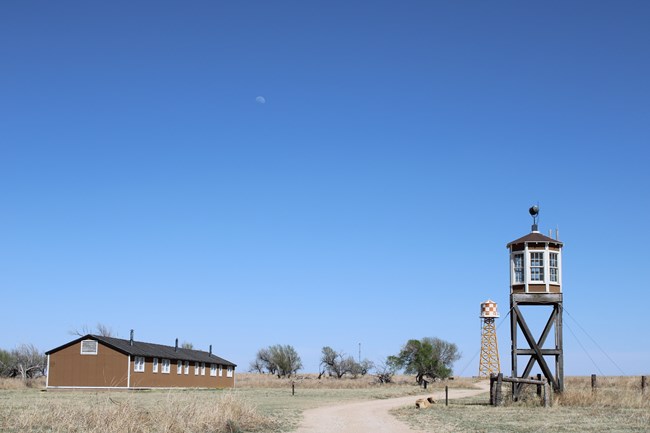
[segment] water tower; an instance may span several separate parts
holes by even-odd
[[[564,390],[564,378],[562,324],[563,301],[562,288],[562,243],[556,238],[545,236],[538,231],[537,219],[539,212],[538,206],[533,206],[528,210],[533,219],[531,233],[507,244],[510,254],[510,297],[511,317],[512,377],[528,378],[536,363],[548,381],[558,393]],[[534,336],[525,319],[521,307],[545,308],[550,315],[543,330],[539,336]],[[517,399],[521,390],[521,384],[513,384],[513,400]],[[544,348],[547,338],[553,329],[555,342]],[[523,336],[528,347],[520,348],[518,340],[519,331]],[[522,370],[518,363],[518,359],[523,356],[529,358]],[[548,359],[553,361],[549,366]]]
[[[481,378],[489,378],[491,373],[499,374],[500,370],[500,365],[495,320],[499,316],[496,303],[490,300],[481,303],[481,312],[480,316],[482,323],[481,346],[479,372],[478,376]]]

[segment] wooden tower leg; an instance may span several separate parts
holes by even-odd
[[[517,362],[517,313],[515,310],[513,301],[511,296],[510,310],[511,318],[511,373],[511,377],[518,377]],[[518,396],[518,390],[516,384],[512,382],[511,386],[512,400],[517,402]]]

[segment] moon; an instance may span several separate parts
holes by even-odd
[[[264,104],[266,103],[266,99],[262,96],[257,96],[255,99],[256,103],[259,104]]]

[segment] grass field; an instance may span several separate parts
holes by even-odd
[[[415,386],[412,377],[398,377],[395,384],[379,385],[369,378],[335,380],[330,378],[318,380],[312,374],[290,379],[281,379],[251,374],[238,374],[236,390],[76,391],[42,391],[42,382],[33,382],[28,388],[18,381],[0,381],[0,432],[130,432],[134,433],[147,432],[288,432],[296,428],[305,409],[355,400],[376,399],[422,394],[422,388]],[[488,395],[453,402],[447,407],[439,403],[427,410],[418,410],[412,407],[398,409],[393,414],[421,431],[476,432],[631,432],[650,431],[650,398],[641,398],[639,378],[599,378],[600,389],[595,394],[591,392],[589,378],[567,378],[565,394],[555,397],[552,408],[542,409],[532,395],[525,401],[496,408],[487,405]],[[469,379],[444,382],[452,388],[472,388],[474,380]],[[433,384],[428,391],[444,389],[442,384]],[[292,382],[296,394],[292,396]]]
[[[534,394],[534,387],[529,387],[522,401],[514,403],[508,401],[505,406],[496,408],[488,405],[488,396],[481,396],[452,402],[448,407],[438,404],[426,410],[420,410],[413,408],[402,408],[392,412],[400,419],[419,430],[427,432],[594,432],[650,432],[650,398],[641,396],[640,377],[599,378],[600,387],[594,394],[590,388],[590,377],[572,377],[565,380],[565,392],[559,396],[554,396],[552,408],[542,408]]]
[[[423,391],[413,383],[413,378],[398,378],[394,384],[377,385],[371,377],[339,380],[328,378],[318,381],[314,375],[306,375],[291,379],[278,379],[273,377],[253,374],[238,374],[236,390],[163,390],[129,391],[43,391],[43,383],[30,383],[30,387],[23,386],[20,381],[4,380],[0,382],[0,432],[91,432],[104,433],[131,432],[135,433],[154,432],[174,433],[179,432],[285,432],[297,428],[304,409],[347,401],[413,395]],[[296,388],[293,395],[292,384]]]
[[[244,374],[237,378],[237,387],[236,394],[245,400],[253,403],[262,414],[274,417],[280,426],[278,431],[290,431],[298,426],[303,410],[330,404],[337,404],[347,401],[389,398],[423,394],[423,389],[416,385],[412,376],[396,376],[392,384],[379,384],[371,377],[366,377],[355,379],[341,379],[325,378],[321,380],[317,380],[315,375],[308,375],[300,376],[294,379],[279,379],[268,376],[261,376],[254,374]],[[447,382],[451,387],[460,388],[473,388],[472,380],[456,380]],[[295,386],[295,397],[292,393],[292,381]]]

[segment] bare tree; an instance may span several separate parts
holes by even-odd
[[[351,373],[355,378],[358,376],[364,376],[369,373],[369,371],[376,367],[373,362],[367,359],[363,359],[360,363],[356,362],[352,365]]]
[[[253,361],[251,361],[249,368],[249,372],[253,372],[260,373],[260,374],[264,373],[265,367],[264,363],[258,358],[257,358]]]
[[[189,342],[184,342],[181,344],[181,348],[184,349],[192,349],[194,348],[193,343]]]
[[[391,366],[384,362],[375,367],[376,371],[375,376],[378,382],[382,384],[387,383],[391,383],[396,370]]]
[[[322,348],[321,365],[319,379],[326,372],[331,376],[335,376],[340,379],[346,374],[350,374],[354,377],[363,376],[373,367],[373,363],[366,359],[359,363],[351,356],[347,356],[342,352],[338,352],[328,346]]]
[[[12,351],[11,353],[13,360],[13,376],[19,376],[24,380],[31,378],[40,376],[44,374],[45,364],[46,362],[45,355],[38,350],[33,344],[22,344]]]
[[[106,337],[114,337],[117,335],[112,328],[102,323],[98,322],[95,329],[92,328],[84,324],[81,328],[74,329],[68,332],[72,335],[81,336],[92,334],[101,336]]]
[[[98,335],[105,337],[112,337],[116,336],[112,328],[102,323],[97,323],[96,328],[97,332],[97,336]]]
[[[263,348],[258,351],[254,363],[262,366],[262,370],[266,370],[270,374],[276,374],[277,370],[277,366],[274,362],[271,355],[269,348]]]

